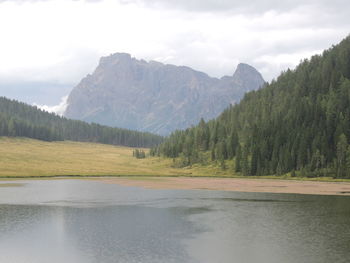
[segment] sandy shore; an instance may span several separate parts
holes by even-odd
[[[345,195],[350,196],[350,183],[344,182],[328,182],[306,181],[279,180],[277,179],[255,179],[233,178],[221,178],[177,177],[146,177],[142,178],[124,177],[118,178],[95,178],[95,180],[106,183],[117,184],[127,186],[133,186],[156,189],[196,189],[215,190],[228,191],[251,192],[285,193],[324,195]]]

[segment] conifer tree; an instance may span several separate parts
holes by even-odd
[[[241,170],[242,154],[240,145],[238,145],[237,150],[235,161],[235,172],[241,172]]]

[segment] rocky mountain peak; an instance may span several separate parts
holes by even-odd
[[[72,91],[68,99],[68,106],[65,113],[66,117],[118,127],[152,132],[165,135],[176,129],[183,129],[195,124],[202,118],[206,120],[217,117],[230,104],[238,102],[246,91],[258,89],[264,82],[259,72],[247,64],[239,64],[233,76],[227,76],[221,79],[213,78],[202,72],[197,71],[185,66],[176,66],[153,61],[138,60],[125,53],[116,53],[100,59],[100,63],[94,72],[82,80]]]
[[[247,87],[252,87],[254,86],[260,88],[265,82],[261,74],[253,67],[247,64],[243,63],[239,63],[233,75],[233,78],[235,82],[240,83],[240,85]],[[249,89],[244,90],[249,92]]]
[[[132,60],[131,59],[131,55],[127,53],[115,53],[108,56],[102,57],[101,56],[100,63],[100,64],[117,63],[121,63]]]
[[[237,66],[236,70],[234,74],[238,74],[251,73],[258,73],[260,74],[255,68],[245,63],[239,63]]]

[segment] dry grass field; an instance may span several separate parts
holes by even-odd
[[[164,176],[173,177],[183,176],[188,177],[230,177],[252,179],[256,178],[319,181],[349,182],[349,179],[317,178],[291,178],[289,174],[283,176],[245,177],[233,173],[232,163],[228,162],[226,170],[222,170],[219,164],[195,165],[190,168],[174,168],[172,159],[161,158],[157,157],[150,157],[143,159],[137,159],[132,156],[133,148],[108,145],[93,143],[86,143],[66,141],[58,142],[47,142],[25,138],[16,138],[0,137],[0,178],[16,178],[67,176],[73,177],[100,176],[133,176],[133,180],[144,179],[146,175],[150,181],[154,177]]]
[[[209,167],[175,168],[171,168],[172,160],[161,158],[155,158],[137,159],[132,156],[133,148],[123,147],[92,143],[84,143],[67,141],[61,142],[47,142],[24,138],[16,138],[0,137],[0,177],[32,177],[55,176],[157,176],[208,176],[212,175],[229,176],[229,171],[222,171],[217,167],[207,168]]]

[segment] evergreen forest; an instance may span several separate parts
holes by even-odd
[[[282,72],[279,77],[258,90],[247,93],[240,103],[229,107],[217,118],[208,122],[201,120],[198,125],[183,131],[176,131],[161,144],[151,150],[151,154],[164,156],[180,160],[182,166],[189,166],[196,163],[202,163],[215,162],[221,165],[223,169],[232,169],[232,173],[241,174],[249,176],[274,175],[282,175],[288,173],[292,176],[308,176],[312,177],[327,176],[338,178],[350,178],[350,150],[349,146],[350,132],[350,35],[335,46],[312,58],[303,60],[295,69]]]
[[[76,120],[72,120],[50,113],[41,110],[36,107],[32,106],[13,100],[8,99],[4,97],[0,97],[0,136],[21,137],[27,137],[47,141],[55,141],[66,140],[86,142],[94,142],[106,144],[118,145],[136,147],[150,147],[159,144],[163,139],[162,137],[154,134],[110,127],[92,123],[91,124]]]

